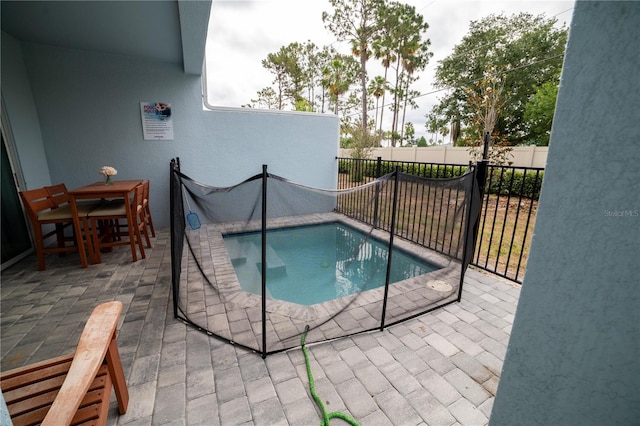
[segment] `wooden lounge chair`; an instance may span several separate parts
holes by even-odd
[[[115,391],[120,414],[124,414],[127,409],[129,396],[116,342],[116,328],[123,305],[119,300],[102,304],[95,308],[85,326],[74,354],[59,357],[1,373],[0,378],[0,387],[14,425],[74,425],[84,423],[106,425],[112,384]]]

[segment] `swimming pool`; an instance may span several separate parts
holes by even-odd
[[[387,244],[341,222],[332,222],[322,224],[276,229],[267,231],[267,294],[273,298],[307,306],[332,300],[384,286],[385,282],[388,256]],[[261,232],[224,235],[224,242],[242,289],[248,292],[259,295],[261,291]],[[393,253],[390,275],[390,284],[438,270],[439,267],[396,248]]]

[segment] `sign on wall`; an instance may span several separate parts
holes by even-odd
[[[141,116],[144,140],[174,140],[173,127],[173,121],[171,107],[171,103],[155,102],[141,102]]]

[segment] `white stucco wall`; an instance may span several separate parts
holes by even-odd
[[[640,417],[640,200],[640,128],[638,122],[640,107],[640,2],[597,2],[577,1],[574,11],[552,133],[548,159],[530,255],[490,424],[495,425],[636,425]]]
[[[269,172],[312,186],[326,188],[335,187],[337,178],[338,120],[334,115],[260,113],[242,109],[207,111],[202,109],[200,76],[186,75],[180,66],[138,60],[127,57],[53,47],[30,43],[22,43],[22,53],[38,116],[51,183],[65,182],[70,189],[101,179],[98,170],[104,164],[118,169],[117,179],[145,178],[151,180],[151,204],[154,221],[160,226],[169,226],[168,175],[170,158],[180,157],[184,173],[199,181],[218,186],[232,185],[260,172],[262,164],[268,164]],[[175,137],[173,141],[143,141],[139,103],[143,102],[171,102]]]

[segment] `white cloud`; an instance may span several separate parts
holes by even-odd
[[[256,97],[259,90],[271,85],[273,76],[262,67],[261,61],[289,43],[310,41],[320,46],[333,44],[337,50],[347,53],[324,26],[321,17],[323,11],[332,12],[329,0],[302,1],[298,0],[263,0],[251,1],[213,0],[206,51],[208,99],[210,104],[218,106],[238,107]],[[559,24],[569,24],[572,13],[573,1],[520,1],[406,0],[404,2],[415,6],[417,11],[422,14],[429,25],[426,35],[431,41],[431,50],[434,54],[429,65],[415,87],[423,94],[432,92],[433,75],[438,61],[449,55],[454,47],[467,34],[471,20],[478,20],[490,14],[505,13],[509,15],[523,11],[536,15],[544,13],[548,17],[556,16]],[[437,101],[438,93],[419,97],[420,109],[407,111],[407,121],[413,122],[418,136],[425,134],[425,115]]]

